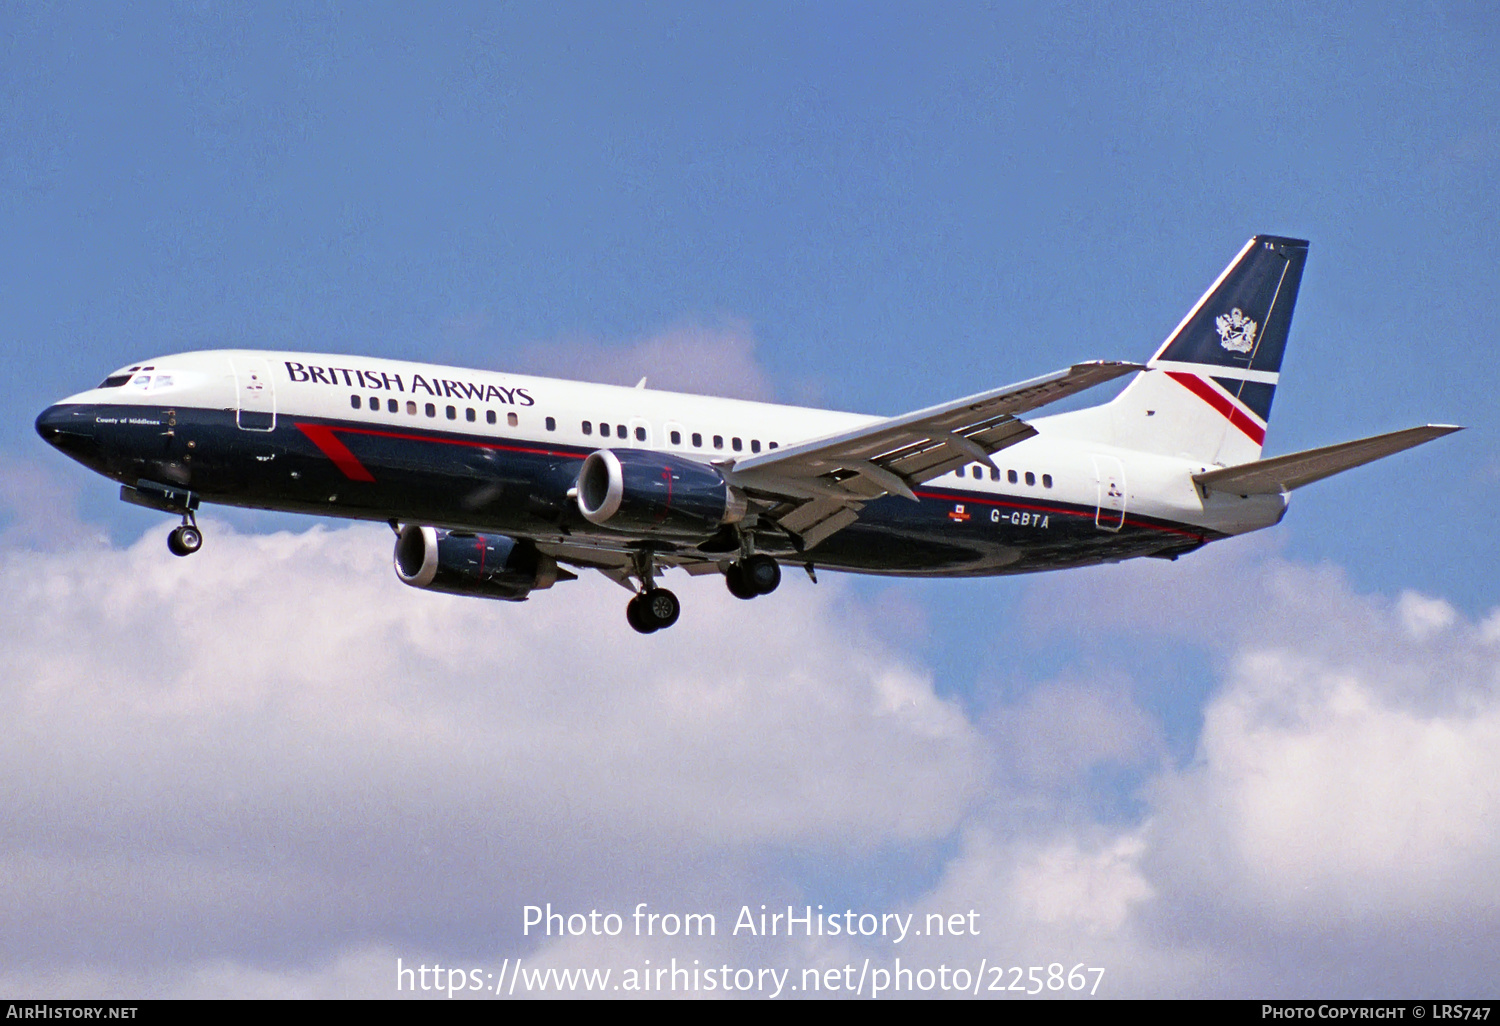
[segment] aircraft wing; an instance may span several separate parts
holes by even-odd
[[[613,548],[576,541],[542,541],[537,543],[539,549],[559,561],[579,568],[594,569],[631,592],[637,591],[631,578],[638,573],[638,565],[634,558],[635,553],[628,548]],[[669,552],[655,552],[653,560],[655,575],[659,577],[668,568],[679,567],[692,576],[719,572],[721,564],[727,557],[679,551]]]
[[[857,429],[752,456],[721,467],[729,483],[772,505],[769,514],[803,548],[810,548],[855,520],[863,504],[891,493],[916,501],[913,487],[963,465],[976,462],[993,466],[990,455],[1037,433],[1017,416],[1101,383],[1144,368],[1135,363],[1096,361],[1077,364],[1061,371],[878,422]]]
[[[1291,490],[1460,430],[1456,425],[1426,425],[1193,475],[1193,480],[1206,491],[1220,491],[1238,494],[1274,494]]]

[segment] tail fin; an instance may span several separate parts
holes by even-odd
[[[1309,243],[1302,240],[1258,234],[1249,241],[1159,349],[1147,367],[1109,406],[1117,443],[1127,447],[1227,466],[1257,460],[1260,454]]]

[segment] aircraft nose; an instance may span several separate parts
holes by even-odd
[[[37,432],[42,438],[53,444],[70,418],[63,407],[55,405],[46,409],[36,418],[35,425]]]
[[[46,409],[36,419],[35,425],[38,435],[50,444],[74,457],[87,457],[95,454],[99,447],[95,421],[91,411],[83,407],[67,404],[57,404]]]

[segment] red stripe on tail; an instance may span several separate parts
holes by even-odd
[[[1224,416],[1237,428],[1258,445],[1263,445],[1265,430],[1226,397],[1215,391],[1211,384],[1199,376],[1184,372],[1167,371],[1168,376],[1177,381],[1202,399]]]

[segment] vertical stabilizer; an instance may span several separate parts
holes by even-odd
[[[1158,350],[1147,367],[1110,405],[1115,441],[1122,446],[1226,466],[1253,461],[1260,456],[1308,245],[1307,241],[1260,234],[1250,240]]]

